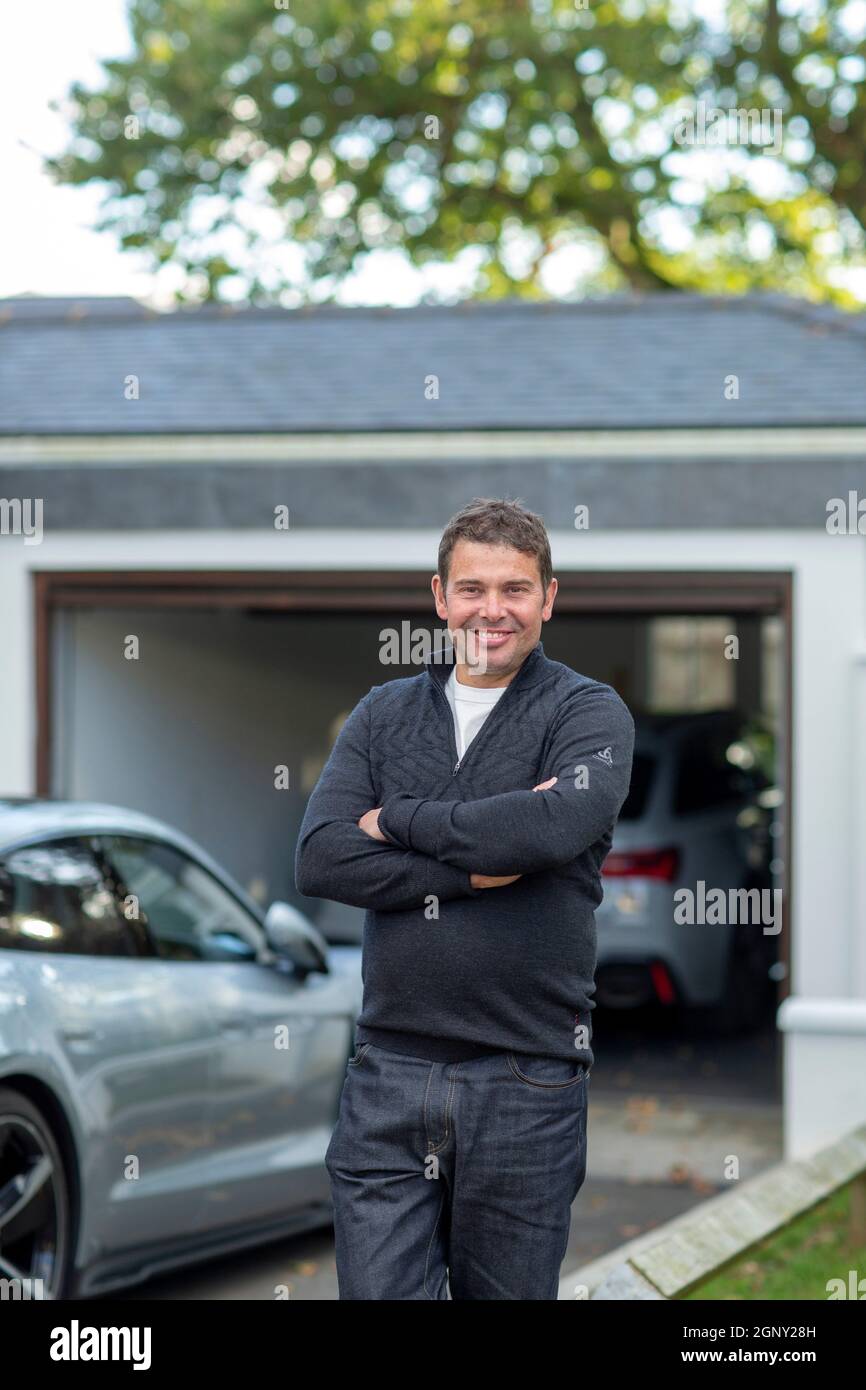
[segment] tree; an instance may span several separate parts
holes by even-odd
[[[259,0],[131,0],[132,58],[109,62],[99,91],[71,90],[72,141],[48,166],[65,183],[104,179],[109,194],[99,226],[180,271],[179,296],[188,299],[244,297],[256,302],[332,297],[347,274],[371,251],[402,248],[417,266],[475,256],[475,294],[543,296],[553,258],[581,257],[580,287],[742,290],[759,285],[855,303],[834,278],[839,266],[863,264],[864,192],[862,58],[853,56],[837,0],[819,0],[820,16],[779,17],[774,0],[733,0],[729,33],[656,0],[604,0],[582,9],[583,0],[275,0],[271,10]],[[735,108],[744,97],[774,107],[785,123],[785,144],[771,161],[751,134],[731,147],[705,149],[682,129],[683,112],[701,106]]]

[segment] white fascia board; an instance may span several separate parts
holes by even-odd
[[[215,434],[12,436],[0,438],[0,465],[77,463],[86,466],[205,462],[273,464],[321,462],[406,464],[414,461],[493,460],[527,457],[643,459],[662,456],[672,461],[691,458],[763,456],[812,457],[866,456],[866,428],[773,428],[683,429],[421,432],[271,434]]]

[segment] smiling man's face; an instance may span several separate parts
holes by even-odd
[[[463,684],[496,687],[508,684],[539,640],[543,623],[550,619],[558,584],[554,577],[545,595],[536,556],[505,545],[479,543],[461,538],[455,544],[450,555],[447,586],[443,587],[438,574],[433,577],[432,585],[438,616],[446,621],[450,632],[473,634],[466,639],[470,660],[477,641],[483,674],[460,661],[457,667],[457,678]]]

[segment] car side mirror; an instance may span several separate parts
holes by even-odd
[[[267,911],[264,924],[265,935],[269,945],[277,955],[289,958],[302,973],[329,973],[327,942],[309,920],[298,910],[286,902],[278,900],[271,903]]]

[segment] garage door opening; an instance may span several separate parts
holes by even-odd
[[[332,943],[361,942],[361,910],[299,896],[293,885],[293,849],[306,802],[346,715],[371,686],[419,672],[417,663],[383,661],[391,632],[400,635],[401,657],[409,654],[405,636],[442,627],[432,608],[427,574],[91,573],[37,575],[38,790],[57,797],[122,804],[158,816],[193,837],[228,868],[261,903],[280,897],[302,908]],[[656,574],[562,575],[553,618],[541,631],[546,655],[616,688],[635,715],[637,734],[632,785],[604,871],[605,900],[598,912],[597,1002],[614,1010],[686,999],[709,1008],[720,977],[719,933],[687,922],[663,932],[672,884],[683,883],[770,894],[782,904],[778,932],[762,942],[780,999],[788,992],[790,896],[791,591],[789,574]]]

